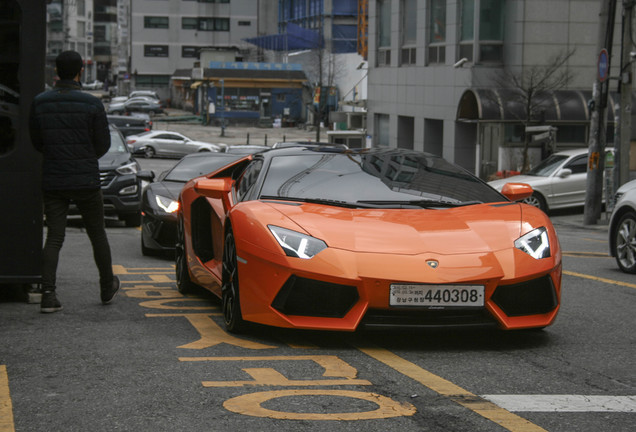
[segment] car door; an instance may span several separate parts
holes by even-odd
[[[174,156],[174,157],[183,155],[184,141],[184,137],[178,134],[170,133],[163,133],[155,136],[154,140],[156,144],[156,149],[157,153],[166,156]]]
[[[584,205],[587,185],[587,165],[588,159],[587,154],[583,154],[575,156],[566,162],[563,167],[556,171],[552,178],[552,194],[548,199],[548,207],[553,208],[566,207]],[[564,175],[564,169],[570,170],[572,174]]]

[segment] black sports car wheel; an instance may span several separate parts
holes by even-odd
[[[149,146],[144,149],[144,157],[147,158],[152,158],[154,157],[156,153],[153,147],[152,147]]]
[[[534,193],[529,197],[522,200],[525,203],[531,205],[540,209],[545,212],[547,212],[547,205],[544,197],[540,194],[536,192],[532,192]]]
[[[621,270],[627,273],[636,273],[636,213],[631,212],[622,216],[618,224],[615,236],[614,249],[615,247],[614,253],[618,265]]]
[[[177,239],[175,247],[175,260],[176,282],[177,289],[180,293],[185,294],[192,292],[194,290],[195,284],[191,281],[187,265],[187,258],[185,248],[185,240],[183,219],[180,216],[177,226]]]
[[[233,234],[230,229],[225,238],[223,260],[222,307],[226,329],[230,332],[237,333],[244,329],[245,323],[242,318],[239,297],[239,285],[237,259],[236,248]]]

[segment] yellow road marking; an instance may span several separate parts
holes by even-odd
[[[243,370],[253,378],[253,380],[233,381],[202,381],[203,387],[231,387],[254,386],[319,386],[342,385],[372,385],[368,380],[357,379],[357,370],[337,356],[327,355],[302,355],[300,356],[260,356],[238,357],[183,357],[178,359],[182,361],[217,361],[232,362],[255,361],[312,361],[324,368],[323,378],[340,378],[334,379],[311,380],[307,379],[297,380],[290,380],[272,368],[244,368]]]
[[[561,254],[564,256],[579,257],[601,258],[610,258],[610,255],[608,253],[588,252],[569,251],[565,251]]]
[[[563,274],[593,280],[610,284],[632,288],[636,288],[636,284],[625,282],[623,282],[611,279],[594,276],[570,271],[563,270]]]
[[[383,363],[402,374],[420,383],[441,395],[445,396],[459,404],[513,432],[547,432],[542,428],[521,417],[506,410],[489,401],[471,393],[456,385],[414,364],[385,349],[378,347],[356,347],[361,351],[373,358]]]
[[[223,406],[230,411],[240,414],[252,416],[279,419],[308,420],[325,420],[350,421],[388,418],[413,415],[416,411],[415,407],[408,403],[400,403],[379,394],[342,390],[314,389],[287,390],[271,391],[247,394],[230,399],[224,402]],[[296,396],[337,396],[364,400],[377,404],[378,408],[372,411],[362,412],[322,413],[286,412],[276,411],[262,407],[263,403],[273,399],[284,397],[293,397]]]
[[[204,313],[184,313],[176,314],[162,313],[160,314],[146,314],[146,317],[185,317],[199,333],[201,337],[199,340],[177,347],[185,349],[205,349],[223,343],[249,349],[267,349],[278,348],[275,346],[267,345],[234,337],[220,328],[210,316],[216,314]]]
[[[0,432],[15,432],[12,406],[12,402],[10,397],[8,376],[5,364],[0,366]]]

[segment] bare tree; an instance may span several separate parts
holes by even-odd
[[[529,126],[543,123],[546,108],[549,104],[553,104],[553,92],[566,87],[572,77],[571,71],[567,66],[568,61],[574,55],[575,49],[559,53],[544,65],[538,65],[522,68],[520,72],[514,72],[509,68],[504,69],[503,73],[492,79],[495,88],[507,90],[505,99],[498,97],[493,97],[491,102],[499,106],[502,112],[507,112],[514,116],[524,126],[524,130]],[[528,152],[530,141],[530,135],[524,132],[524,140],[522,166],[522,172],[527,172],[529,168],[529,161]],[[504,109],[513,107],[516,109]]]

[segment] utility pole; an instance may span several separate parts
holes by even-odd
[[[590,125],[590,135],[588,149],[588,165],[584,214],[584,225],[594,225],[600,220],[603,185],[604,161],[606,138],[606,112],[612,49],[617,0],[602,0],[599,17],[598,60],[598,75],[593,87],[593,98],[592,115]]]
[[[615,165],[614,186],[614,192],[623,184],[629,181],[629,160],[631,136],[632,84],[632,72],[633,68],[632,64],[634,60],[631,54],[633,48],[631,35],[634,5],[634,0],[623,0],[622,28],[621,49],[621,72],[619,78],[620,108],[619,128],[620,138],[615,144]],[[606,196],[606,200],[613,199],[613,197]]]

